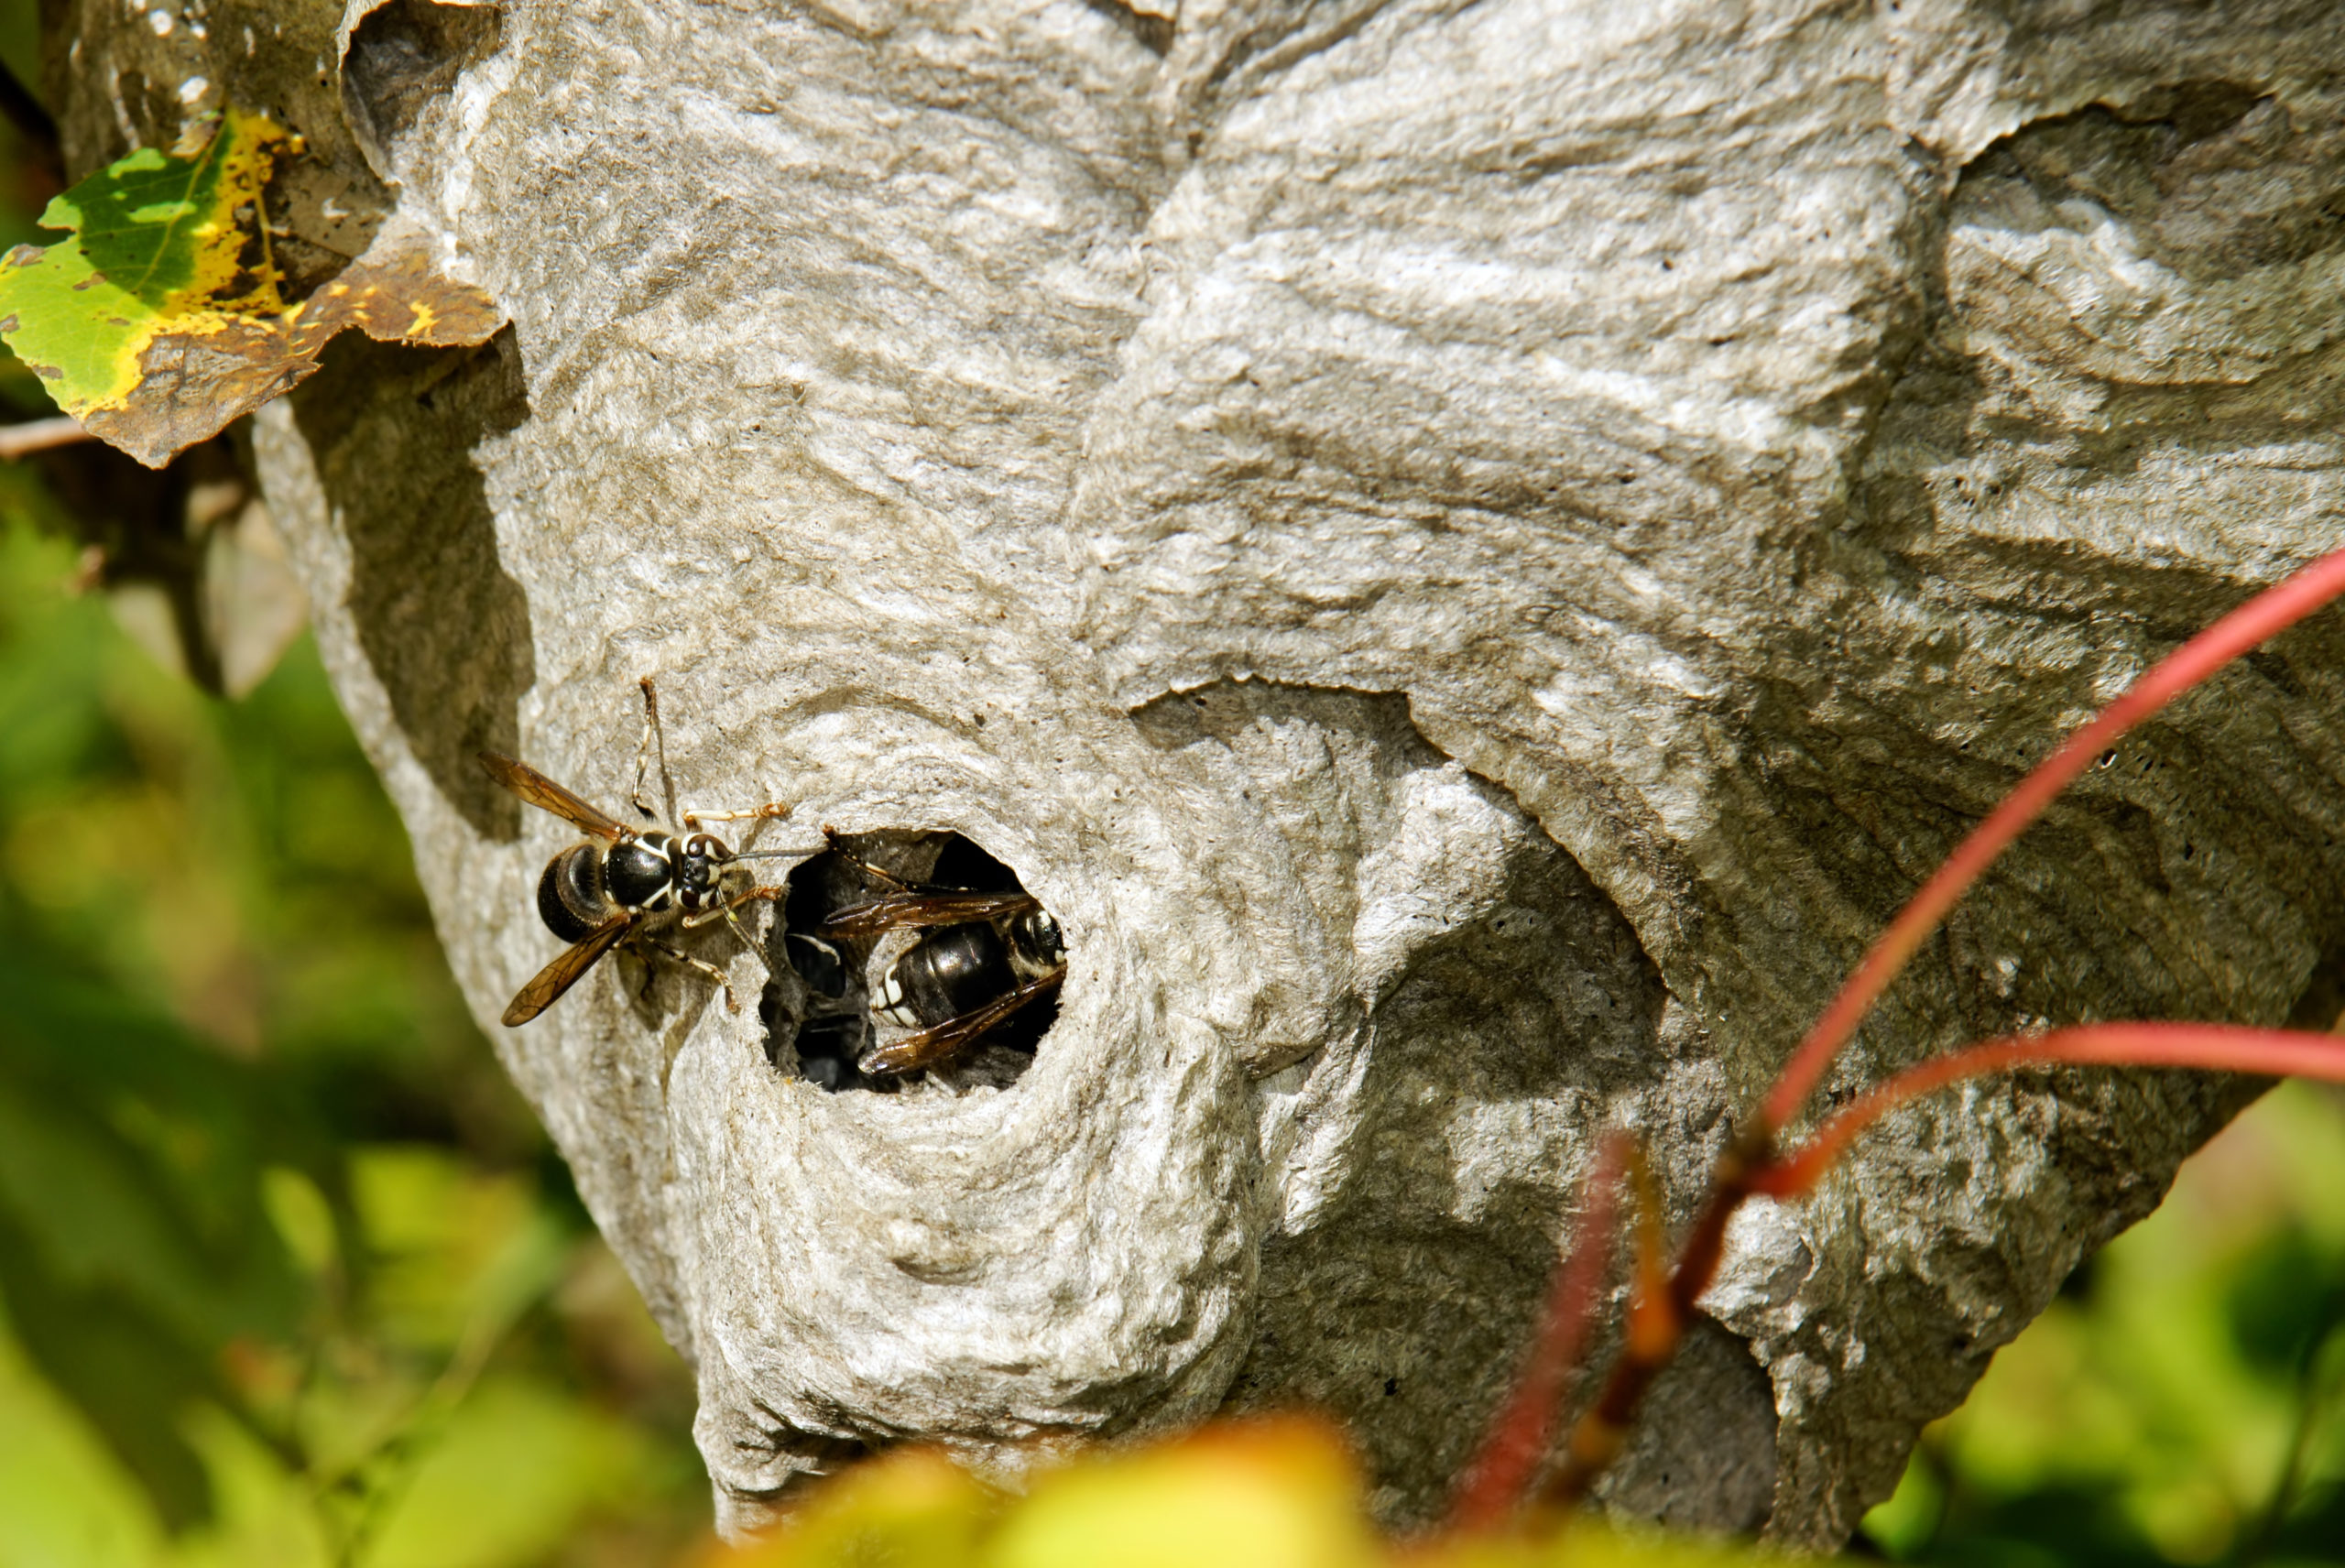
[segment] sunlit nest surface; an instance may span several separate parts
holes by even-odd
[[[901,1074],[866,1070],[872,1053],[916,1032],[889,1009],[890,971],[898,972],[900,997],[907,977],[923,967],[955,974],[964,1003],[999,996],[1018,984],[1020,961],[1031,972],[1031,945],[1014,960],[1015,940],[1003,922],[905,923],[872,935],[840,934],[824,927],[839,912],[896,894],[1024,894],[1023,886],[1011,869],[958,833],[891,830],[836,837],[836,847],[798,865],[787,877],[788,895],[768,939],[771,979],[759,1000],[768,1055],[775,1069],[834,1092],[897,1093],[915,1086],[958,1090],[1013,1085],[1027,1069],[1059,1013],[1056,993],[1043,994],[932,1066]],[[946,953],[962,961],[958,966],[930,963]]]

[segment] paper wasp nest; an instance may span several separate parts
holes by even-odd
[[[754,1528],[800,1479],[880,1442],[927,1437],[1007,1471],[1053,1447],[1262,1405],[1315,1404],[1353,1424],[1393,1519],[1426,1518],[1507,1381],[1598,1127],[1640,1127],[1682,1214],[1719,1142],[1871,931],[2030,761],[2177,638],[2340,538],[2344,33],[2331,2],[2070,5],[1172,0],[437,8],[405,0],[345,24],[342,94],[380,176],[513,325],[473,354],[342,346],[251,438],[343,696],[406,816],[455,971],[702,1389],[699,1433],[728,1527]],[[1694,1350],[1656,1399],[1613,1501],[1672,1519],[1833,1542],[2080,1256],[2146,1207],[2239,1091],[2183,1076],[2067,1074],[1990,1085],[1899,1119],[1812,1203],[1748,1216]],[[508,995],[553,953],[530,890],[571,830],[494,790],[471,758],[494,746],[616,808],[630,785],[643,674],[659,678],[678,785],[700,807],[795,802],[757,842],[956,833],[1008,867],[1061,923],[1069,964],[1054,1024],[1008,1085],[827,1091],[689,969],[614,959],[525,1029],[493,1027]],[[2253,658],[2112,756],[1969,903],[1859,1042],[1839,1088],[1936,1049],[2043,1019],[2168,1015],[2275,1021],[2318,1004],[2344,929],[2339,631],[2332,616]],[[753,997],[766,974],[722,929],[690,941]]]

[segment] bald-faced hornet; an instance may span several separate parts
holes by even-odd
[[[1065,953],[1058,925],[1032,896],[1022,891],[985,892],[908,884],[852,855],[832,835],[833,850],[894,891],[836,909],[817,926],[814,942],[792,948],[793,963],[802,965],[817,952],[834,953],[836,940],[876,940],[892,931],[913,930],[924,932],[889,964],[871,1007],[876,1018],[906,1032],[875,1045],[856,1063],[863,1073],[882,1077],[906,1074],[939,1065],[982,1040],[1026,1007],[1055,992],[1066,975]]]
[[[572,944],[517,993],[500,1020],[509,1029],[529,1022],[559,998],[621,940],[633,937],[714,978],[725,987],[729,1009],[739,1010],[724,972],[649,936],[649,930],[671,923],[688,930],[722,918],[747,942],[732,912],[745,903],[784,896],[782,887],[738,886],[741,861],[806,853],[793,850],[735,851],[701,827],[704,822],[759,821],[788,816],[790,807],[777,802],[745,811],[714,813],[678,812],[667,773],[653,684],[645,677],[646,734],[639,754],[635,802],[645,817],[651,813],[641,802],[644,763],[657,742],[670,816],[686,831],[629,827],[520,761],[491,751],[478,754],[488,775],[524,801],[556,814],[590,836],[556,855],[546,866],[536,892],[539,913],[552,934]]]

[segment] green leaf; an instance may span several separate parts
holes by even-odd
[[[14,1563],[146,1563],[157,1558],[164,1533],[146,1495],[123,1469],[82,1413],[46,1383],[23,1356],[0,1312],[0,1562]]]
[[[44,248],[22,245],[0,259],[0,336],[42,378],[55,402],[99,437],[154,468],[307,377],[330,338],[354,325],[379,341],[445,347],[483,343],[503,317],[480,291],[437,276],[419,234],[393,226],[340,274],[302,300],[288,300],[269,248],[268,185],[281,160],[300,157],[300,142],[265,117],[229,109],[204,148],[184,158],[142,147],[53,200],[40,223],[71,236]]]
[[[1134,1454],[1077,1465],[1051,1476],[1008,1515],[984,1555],[987,1568],[1068,1568],[1109,1562],[1147,1568],[1249,1561],[1292,1568],[1368,1568],[1384,1556],[1361,1508],[1362,1485],[1354,1460],[1333,1432],[1315,1422],[1292,1418],[1210,1426],[1179,1442]]]
[[[203,337],[217,334],[235,321],[276,316],[284,310],[257,219],[259,192],[289,144],[286,133],[264,117],[230,111],[207,146],[191,158],[172,158],[154,148],[140,148],[53,200],[40,220],[42,227],[67,231],[74,236],[46,247],[18,246],[0,265],[0,335],[46,382],[60,408],[78,418],[125,408],[144,376],[143,355],[165,333]]]
[[[411,1479],[393,1502],[365,1559],[370,1568],[496,1568],[548,1561],[579,1519],[645,1466],[649,1457],[641,1436],[615,1416],[542,1383],[508,1375],[486,1383],[458,1410],[421,1456]]]

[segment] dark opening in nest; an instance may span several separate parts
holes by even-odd
[[[778,1069],[829,1089],[891,1093],[924,1079],[956,1088],[1011,1085],[1022,1075],[1058,1014],[1056,984],[1064,964],[1055,922],[1025,891],[1012,869],[957,833],[887,831],[835,837],[832,849],[795,866],[767,945],[772,976],[760,999],[769,1058]]]

